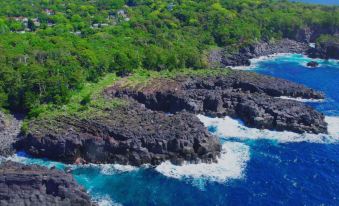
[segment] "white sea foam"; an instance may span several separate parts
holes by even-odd
[[[238,66],[230,67],[231,69],[238,70],[249,70],[256,69],[258,68],[258,64],[265,61],[274,61],[278,59],[281,61],[296,62],[301,65],[305,67],[307,67],[307,63],[311,61],[315,61],[319,63],[319,65],[328,64],[338,64],[339,60],[331,59],[326,60],[318,58],[313,58],[315,59],[310,58],[307,56],[302,54],[292,53],[276,53],[271,55],[265,56],[263,56],[251,59],[250,60],[251,65],[249,66]]]
[[[302,102],[316,102],[314,103],[319,102],[323,102],[326,100],[322,99],[306,99],[298,97],[296,98],[285,96],[281,96],[276,98],[291,100]]]
[[[306,133],[302,134],[286,131],[281,132],[264,129],[259,129],[246,127],[241,121],[229,117],[221,118],[212,118],[201,115],[198,115],[198,118],[203,122],[206,127],[210,127],[211,126],[215,127],[215,134],[223,138],[236,138],[245,140],[248,139],[268,139],[275,140],[282,143],[293,142],[303,142],[326,143],[339,143],[339,117],[326,117],[325,120],[328,124],[329,134],[310,134]]]
[[[121,206],[123,205],[114,201],[107,195],[106,196],[94,197],[93,200],[95,202],[100,206]]]
[[[88,166],[96,167],[100,168],[100,172],[105,175],[111,175],[119,173],[127,172],[131,172],[137,170],[138,170],[138,168],[133,166],[128,165],[110,164],[91,164]],[[86,165],[82,165],[85,166],[86,168]]]
[[[102,174],[107,175],[111,175],[119,173],[127,172],[131,172],[137,170],[138,170],[138,168],[133,166],[128,165],[112,164],[86,164],[82,165],[70,164],[65,164],[58,162],[35,158],[29,158],[15,154],[6,158],[4,158],[4,160],[8,160],[25,164],[36,164],[47,167],[49,168],[54,167],[61,169],[66,168],[66,167],[72,170],[79,168],[98,168]]]
[[[327,116],[326,115],[325,120],[328,124],[328,130],[329,134],[335,136],[339,137],[339,117]]]
[[[42,166],[48,167],[49,168],[54,167],[59,168],[63,168],[69,165],[64,164],[60,162],[53,161],[49,161],[44,159],[34,158],[30,158],[16,154],[13,155],[5,158],[6,161],[11,161],[26,164],[36,164]]]
[[[156,167],[156,170],[166,176],[179,179],[202,179],[212,181],[220,182],[224,182],[230,179],[238,179],[243,177],[246,164],[249,159],[249,147],[243,143],[235,142],[225,142],[222,146],[222,151],[217,163],[207,164],[208,163],[190,164],[185,164],[180,166],[171,164],[168,160]]]
[[[274,60],[280,57],[284,57],[294,55],[296,54],[290,53],[275,53],[275,54],[264,56],[262,56],[250,59],[250,66],[236,66],[230,67],[231,69],[238,70],[250,70],[256,68],[258,65],[258,63],[269,60]]]

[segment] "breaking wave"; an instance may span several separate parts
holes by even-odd
[[[236,142],[225,142],[222,146],[222,151],[217,163],[208,164],[204,163],[194,164],[174,165],[168,161],[165,162],[156,167],[156,171],[168,177],[179,179],[202,179],[212,181],[220,182],[224,182],[230,179],[239,179],[243,177],[246,164],[250,157],[250,152],[248,146],[242,143]]]
[[[325,120],[328,124],[328,128],[329,134],[311,134],[307,133],[301,134],[296,133],[287,131],[278,132],[265,129],[259,129],[246,127],[241,121],[229,117],[221,118],[212,118],[202,115],[198,115],[198,117],[211,132],[220,137],[225,139],[232,138],[236,138],[244,140],[251,139],[269,139],[277,141],[281,143],[294,142],[302,142],[325,143],[339,143],[339,117],[330,117],[326,116]]]
[[[93,163],[83,165],[69,164],[65,164],[60,162],[52,161],[46,159],[32,158],[28,156],[23,152],[19,152],[16,154],[2,159],[5,160],[22,163],[25,164],[35,164],[49,168],[54,167],[58,169],[67,170],[72,170],[70,171],[80,168],[88,168],[99,169],[101,174],[106,175],[111,175],[126,172],[131,172],[137,170],[138,170],[138,168],[133,166],[128,165],[112,164],[91,164]]]
[[[107,194],[106,196],[102,196],[94,197],[93,200],[95,202],[99,205],[97,206],[122,206],[122,204],[117,203],[111,199]]]
[[[307,63],[311,61],[315,61],[319,63],[319,66],[323,65],[334,64],[338,64],[339,60],[331,59],[326,60],[317,58],[313,59],[307,56],[302,54],[290,53],[278,53],[270,55],[257,57],[257,58],[250,59],[250,66],[238,66],[230,67],[231,69],[238,70],[253,70],[259,69],[258,65],[263,62],[275,61],[284,62],[294,62],[305,67],[307,67]]]
[[[323,99],[306,99],[298,97],[296,98],[285,96],[279,96],[281,97],[276,97],[281,99],[292,100],[306,103],[308,102],[319,103],[326,101]]]

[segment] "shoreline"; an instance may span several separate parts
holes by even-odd
[[[233,70],[239,70],[246,71],[251,70],[258,66],[258,63],[260,63],[264,61],[274,60],[281,57],[287,57],[295,55],[299,55],[303,58],[308,60],[307,62],[311,61],[315,61],[319,63],[319,65],[321,65],[325,62],[334,63],[339,63],[339,60],[335,59],[330,59],[314,58],[310,57],[306,54],[302,53],[275,53],[275,54],[256,57],[249,59],[250,63],[250,65],[246,66],[247,65],[239,66],[228,66]],[[305,63],[301,64],[305,67],[309,68],[313,68],[306,65],[308,63]]]

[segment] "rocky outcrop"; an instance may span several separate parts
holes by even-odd
[[[289,38],[299,42],[306,42],[304,43],[316,42],[317,39],[322,35],[339,35],[339,28],[334,26],[324,25],[313,25],[311,26],[300,28],[295,29],[294,32],[291,32],[290,35],[285,35],[285,38]]]
[[[319,99],[324,98],[323,94],[294,83],[284,80],[248,72],[230,71],[226,75],[194,76],[179,76],[172,78],[155,78],[140,84],[126,84],[127,78],[122,80],[104,91],[104,97],[110,106],[109,101],[118,100],[125,103],[113,108],[93,108],[87,112],[70,114],[36,119],[30,122],[29,129],[26,134],[16,145],[16,149],[22,149],[34,156],[47,158],[68,163],[79,162],[128,164],[138,166],[144,164],[157,165],[164,161],[169,160],[176,164],[180,164],[184,161],[193,162],[214,162],[220,153],[221,147],[218,138],[209,133],[196,116],[196,114],[202,114],[222,117],[226,115],[243,120],[245,124],[251,127],[270,129],[281,131],[285,130],[297,132],[322,133],[327,133],[327,126],[324,120],[324,116],[310,107],[300,102],[279,98],[283,96]]]
[[[184,112],[180,112],[175,115],[167,114],[163,112],[153,111],[145,108],[140,104],[131,102],[128,105],[120,106],[111,110],[94,112],[85,117],[73,116],[59,116],[52,119],[40,119],[31,122],[28,134],[18,142],[17,148],[23,149],[33,156],[47,158],[68,163],[72,163],[76,161],[98,163],[111,163],[128,164],[138,166],[142,164],[149,164],[156,165],[166,160],[170,160],[174,163],[179,164],[184,161],[195,162],[214,162],[221,149],[221,146],[217,137],[211,135],[195,115]]]
[[[315,61],[311,61],[307,63],[307,66],[313,68],[320,66],[319,65],[319,63]]]
[[[267,56],[279,53],[295,53],[306,54],[313,58],[330,59],[328,58],[339,59],[339,51],[338,53],[339,43],[334,41],[319,43],[314,50],[309,45],[309,43],[318,41],[316,40],[323,35],[339,36],[339,28],[326,26],[315,25],[303,28],[299,28],[292,32],[284,32],[285,34],[283,39],[272,42],[264,41],[240,48],[239,50],[234,51],[227,47],[210,50],[208,57],[209,67],[215,68],[233,66],[248,66],[251,64],[250,59],[251,59],[263,56]]]
[[[227,47],[223,49],[212,50],[209,55],[209,62],[211,67],[217,67],[238,66],[250,66],[250,59],[262,56],[267,56],[272,55],[278,53],[304,53],[308,51],[309,47],[307,43],[299,42],[293,40],[287,39],[283,39],[278,41],[272,42],[262,42],[242,48],[238,51],[235,52],[229,51]]]
[[[246,125],[251,127],[271,129],[282,131],[287,130],[296,132],[327,133],[327,126],[324,120],[324,116],[303,103],[291,100],[285,100],[277,97],[284,96],[297,97],[318,99],[323,98],[323,94],[316,92],[301,85],[284,80],[247,72],[232,71],[228,76],[198,77],[184,77],[173,79],[155,79],[146,86],[130,88],[121,86],[118,84],[106,90],[106,95],[110,97],[131,98],[143,104],[149,109],[173,113],[187,111],[196,114],[201,114],[217,116],[223,116],[228,115],[233,117],[242,119]]]
[[[339,35],[338,37],[321,42],[316,43],[316,46],[308,52],[310,57],[314,58],[331,59],[339,59]]]
[[[55,169],[50,169],[34,165],[28,166],[12,162],[5,162],[0,165],[0,206],[7,206],[30,205],[63,205],[86,206],[94,205],[91,201],[88,195],[75,181],[71,175]]]
[[[14,150],[13,145],[15,143],[20,132],[21,126],[21,119],[22,119],[20,115],[17,115],[13,116],[9,114],[5,114],[1,112],[0,113],[0,156],[5,156],[13,154]]]

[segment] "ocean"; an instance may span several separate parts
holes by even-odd
[[[73,176],[100,205],[209,205],[339,205],[339,77],[339,61],[331,60],[318,60],[320,67],[312,69],[306,67],[306,63],[311,60],[303,55],[291,54],[253,60],[253,66],[245,69],[249,71],[290,80],[324,92],[326,96],[325,101],[312,101],[297,99],[306,103],[325,114],[329,127],[329,135],[298,134],[291,132],[279,132],[249,128],[243,125],[241,121],[227,117],[223,118],[210,118],[202,115],[198,116],[210,131],[219,137],[223,145],[222,154],[218,163],[176,166],[168,162],[163,163],[155,168],[146,165],[140,168],[110,164],[78,166],[64,164],[41,159],[28,158],[24,153],[19,153],[9,159],[29,164],[35,163],[49,167],[55,166],[61,170],[71,166]]]
[[[337,0],[293,0],[291,1],[297,2],[301,2],[314,4],[318,4],[333,5],[339,5],[339,1]]]

